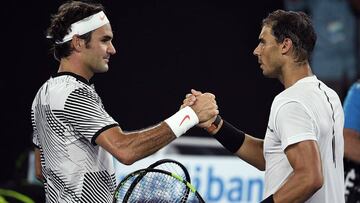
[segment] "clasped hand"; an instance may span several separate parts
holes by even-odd
[[[190,106],[194,111],[197,115],[199,119],[199,124],[196,126],[203,128],[208,128],[214,121],[216,117],[219,113],[218,107],[216,103],[215,97],[216,96],[211,93],[203,93],[199,91],[193,90],[192,88],[191,93],[187,94],[181,106],[181,108],[183,108],[187,106]]]

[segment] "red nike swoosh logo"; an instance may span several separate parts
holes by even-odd
[[[183,122],[187,119],[191,120],[190,119],[190,116],[188,115],[186,115],[182,120],[179,126],[181,126]]]

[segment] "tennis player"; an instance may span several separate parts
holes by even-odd
[[[36,158],[36,176],[44,182],[46,202],[112,202],[112,196],[116,186],[113,162],[113,156],[125,164],[130,164],[155,152],[186,132],[190,128],[200,123],[205,126],[211,124],[211,119],[218,114],[214,94],[204,94],[199,97],[196,105],[183,108],[164,121],[150,128],[128,133],[123,132],[118,123],[106,112],[100,98],[89,81],[96,73],[106,72],[109,68],[108,64],[111,56],[116,53],[115,49],[112,43],[113,33],[108,19],[101,5],[72,1],[60,6],[57,13],[52,16],[51,23],[47,33],[53,44],[52,49],[55,57],[60,62],[58,73],[44,83],[36,95],[32,105],[31,114],[34,132],[33,136]]]
[[[267,129],[264,140],[258,139],[243,132],[219,117],[215,120],[214,127],[208,129],[221,144],[231,152],[235,154],[248,163],[261,170],[265,170],[265,199],[261,202],[290,203],[298,202],[319,203],[341,203],[345,202],[344,191],[344,170],[343,165],[344,143],[343,137],[344,115],[340,100],[336,93],[313,75],[309,63],[309,59],[316,41],[316,35],[312,24],[306,13],[278,10],[271,13],[263,20],[261,32],[259,36],[259,43],[254,52],[257,57],[264,76],[279,79],[286,89],[276,96],[272,104]],[[201,93],[193,91],[183,103],[187,105],[196,104],[196,96]]]

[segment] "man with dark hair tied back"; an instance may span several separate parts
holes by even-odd
[[[107,113],[101,100],[94,88],[89,82],[94,74],[108,71],[110,57],[117,52],[112,43],[113,33],[108,19],[101,5],[74,1],[70,1],[60,6],[57,13],[52,16],[51,23],[46,36],[52,41],[52,48],[55,58],[60,62],[57,74],[48,79],[41,87],[34,98],[31,110],[31,115],[33,127],[33,142],[35,146],[35,153],[36,177],[44,183],[46,202],[112,202],[112,198],[116,185],[113,157],[125,164],[131,164],[136,161],[152,154],[186,132],[190,128],[196,125],[204,127],[210,126],[218,112],[214,95],[206,93],[199,96],[197,104],[190,107],[183,108],[165,120],[151,127],[137,131],[125,132],[120,128],[118,123]]]

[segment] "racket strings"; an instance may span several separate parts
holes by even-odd
[[[189,190],[185,184],[177,179],[169,175],[155,172],[148,172],[137,184],[130,195],[129,202],[184,202],[184,198],[183,194],[185,194],[187,189]]]
[[[191,182],[189,173],[188,173],[186,168],[180,163],[176,161],[168,159],[163,159],[149,166],[149,168],[159,169],[162,170],[177,174],[179,176],[184,180],[185,180],[190,183]]]
[[[139,170],[127,175],[119,184],[114,195],[113,203],[121,202],[124,203],[195,203],[204,203],[204,200],[191,184],[190,176],[185,166],[175,160],[167,159],[163,159],[152,164],[147,168]]]

